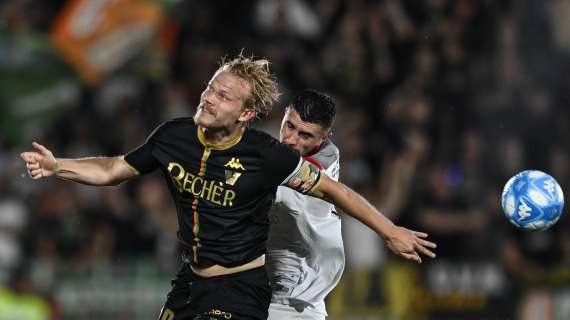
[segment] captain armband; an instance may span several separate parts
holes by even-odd
[[[305,160],[302,160],[301,164],[297,168],[295,172],[282,184],[301,193],[306,194],[315,188],[320,182],[322,173],[318,167],[312,163]]]

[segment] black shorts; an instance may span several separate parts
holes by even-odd
[[[168,295],[167,300],[161,312],[159,320],[198,320],[229,319],[233,320],[250,319],[267,319],[271,296],[271,292],[265,267],[258,268],[233,274],[208,278],[201,277],[192,272],[189,264],[184,263],[175,280],[172,281],[172,288]]]

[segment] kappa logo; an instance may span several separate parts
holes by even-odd
[[[239,158],[232,157],[224,166],[224,167],[228,167],[232,169],[240,169],[244,171],[246,170],[240,162]]]
[[[548,180],[544,182],[544,189],[546,189],[550,194],[554,194],[555,190],[556,192],[556,187],[553,181],[552,180]]]
[[[521,203],[518,208],[518,213],[520,217],[520,220],[523,220],[530,216],[531,216],[532,208],[530,207],[521,199]]]

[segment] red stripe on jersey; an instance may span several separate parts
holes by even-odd
[[[304,159],[317,166],[320,170],[324,170],[324,168],[317,160],[310,156],[305,156],[307,157],[303,157]]]

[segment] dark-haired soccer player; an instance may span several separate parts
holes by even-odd
[[[159,320],[206,319],[266,319],[270,298],[270,290],[264,266],[267,236],[269,226],[267,213],[272,205],[278,185],[287,186],[303,194],[310,194],[335,204],[345,212],[363,222],[384,238],[388,246],[397,254],[409,260],[421,262],[418,252],[434,258],[434,244],[424,239],[426,234],[398,227],[348,187],[329,178],[314,164],[301,158],[295,151],[264,133],[247,127],[256,116],[267,114],[278,97],[277,85],[270,73],[267,60],[255,60],[241,55],[236,58],[222,63],[202,93],[195,117],[168,121],[157,128],[142,145],[124,156],[75,159],[56,159],[50,151],[38,143],[32,144],[35,150],[22,153],[30,176],[34,179],[55,175],[61,178],[89,185],[115,185],[136,176],[159,169],[164,175],[178,211],[179,239],[186,249],[183,255],[184,264],[176,277]]]
[[[272,300],[269,310],[269,320],[295,319],[317,320],[324,320],[327,315],[324,299],[338,283],[344,267],[344,251],[341,230],[341,221],[333,205],[320,199],[298,193],[288,188],[279,186],[277,191],[276,200],[270,212],[271,225],[268,239],[267,268],[272,289]],[[319,167],[322,173],[337,181],[339,176],[339,150],[329,138],[332,134],[331,130],[336,114],[336,107],[332,98],[323,93],[312,90],[304,90],[292,99],[285,111],[280,132],[280,141],[292,147],[306,160]]]

